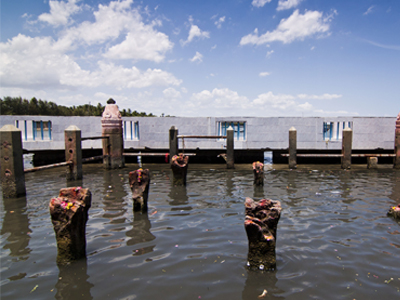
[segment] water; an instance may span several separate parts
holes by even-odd
[[[144,165],[152,174],[148,214],[133,214],[131,195],[128,183],[128,172],[138,167],[135,163],[122,170],[106,171],[99,165],[84,165],[84,182],[72,182],[71,186],[83,185],[92,191],[92,206],[89,211],[90,217],[87,226],[87,260],[79,261],[67,267],[57,267],[56,262],[57,247],[48,209],[49,199],[58,195],[59,189],[67,186],[62,168],[26,174],[27,197],[17,199],[1,199],[1,299],[257,299],[267,289],[266,299],[400,299],[400,224],[386,216],[387,209],[400,203],[400,172],[389,168],[370,170],[354,167],[349,171],[340,170],[338,166],[312,166],[290,171],[284,165],[281,170],[272,169],[277,165],[266,166],[264,188],[253,188],[252,166],[236,166],[236,170],[225,170],[223,165],[189,165],[186,187],[171,187],[172,174],[167,165]],[[283,209],[277,232],[277,269],[273,271],[247,271],[246,264],[248,246],[244,225],[244,199],[249,196],[258,199],[265,197],[281,201]]]

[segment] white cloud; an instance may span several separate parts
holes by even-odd
[[[171,87],[168,88],[163,91],[163,94],[166,99],[167,98],[181,98],[181,93],[173,88]]]
[[[226,88],[220,89],[216,88],[211,91],[205,90],[201,91],[203,92],[198,93],[194,93],[191,98],[192,102],[191,101],[191,106],[200,108],[211,107],[219,109],[220,108],[227,108],[225,109],[232,108],[236,109],[245,108],[249,103],[247,97],[241,96],[236,92]]]
[[[210,36],[209,32],[205,31],[202,31],[197,25],[191,24],[191,26],[189,32],[188,38],[185,42],[181,40],[182,47],[183,46],[191,42],[196,38],[202,39],[207,38],[211,37]],[[192,23],[194,18],[190,17],[189,20],[190,23]]]
[[[342,95],[338,94],[328,94],[326,93],[321,95],[317,95],[299,94],[298,93],[297,98],[302,99],[322,100],[330,100],[335,99],[342,98]]]
[[[225,22],[225,18],[226,18],[224,15],[223,17],[221,17],[216,21],[214,23],[217,27],[219,30],[222,26],[222,22],[223,23]]]
[[[279,0],[278,4],[277,11],[289,9],[295,7],[299,5],[302,0]]]
[[[271,50],[267,52],[266,57],[269,58],[274,52],[274,50]]]
[[[291,95],[283,94],[274,95],[271,91],[263,94],[260,94],[256,99],[252,101],[253,105],[257,106],[260,105],[267,105],[273,108],[283,110],[292,107],[292,108],[298,104],[294,101],[295,97]]]
[[[37,18],[41,21],[46,22],[56,27],[62,25],[66,25],[70,19],[71,15],[80,11],[81,9],[76,3],[81,0],[68,0],[67,2],[61,1],[50,0],[49,3],[50,9],[50,13],[43,13]]]
[[[373,11],[375,7],[374,5],[373,5],[369,7],[366,12],[363,13],[363,15],[367,15],[373,12]]]
[[[253,0],[252,3],[253,6],[258,7],[262,7],[267,3],[271,2],[273,0]]]
[[[284,43],[290,43],[296,40],[303,40],[307,37],[310,37],[319,34],[328,33],[330,26],[328,25],[336,12],[334,12],[330,15],[324,18],[322,12],[314,11],[307,11],[301,15],[297,9],[289,18],[281,20],[277,28],[273,31],[268,31],[259,37],[257,28],[253,33],[241,38],[240,45],[252,44],[256,45],[260,45],[275,41],[280,41]]]
[[[270,72],[260,72],[259,75],[261,77],[269,76],[270,74]]]
[[[203,55],[201,53],[197,52],[196,53],[193,58],[190,59],[191,62],[196,62],[196,61],[200,63],[201,62],[202,62]]]

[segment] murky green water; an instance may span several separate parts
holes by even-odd
[[[372,170],[354,167],[351,171],[342,171],[336,166],[315,166],[289,171],[285,166],[279,170],[270,169],[265,171],[265,187],[254,189],[251,166],[236,166],[236,170],[225,170],[223,165],[189,165],[187,188],[171,186],[171,172],[166,165],[144,165],[152,171],[148,215],[133,213],[131,195],[128,182],[128,173],[138,167],[134,164],[122,170],[106,171],[99,165],[84,165],[84,181],[71,183],[72,186],[83,186],[90,189],[93,194],[87,227],[87,259],[63,268],[56,265],[57,246],[47,206],[51,198],[58,195],[59,189],[67,186],[62,168],[26,174],[27,197],[17,199],[1,199],[1,299],[258,299],[264,290],[269,291],[264,299],[400,299],[400,224],[386,216],[387,209],[400,203],[400,172],[389,167]],[[281,201],[283,209],[277,232],[277,270],[266,272],[246,270],[247,239],[244,227],[244,199],[249,196],[258,199],[264,197]]]

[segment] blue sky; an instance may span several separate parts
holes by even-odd
[[[115,99],[120,107],[160,115],[195,116],[397,116],[400,110],[400,1],[396,0],[217,0],[145,0],[141,1],[77,0],[52,1],[46,0],[1,0],[0,96],[19,96],[29,99],[34,97],[68,106],[90,103],[105,103],[110,97]]]

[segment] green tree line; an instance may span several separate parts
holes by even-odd
[[[34,96],[31,100],[23,99],[20,97],[5,97],[0,99],[0,115],[36,115],[59,116],[101,116],[105,107],[99,103],[95,106],[88,104],[69,107],[57,104],[53,102],[44,101],[40,99],[38,101]],[[129,108],[128,110],[124,109],[120,111],[122,116],[133,116],[146,117],[146,116],[155,117],[152,113],[148,114],[141,112],[133,111]]]

